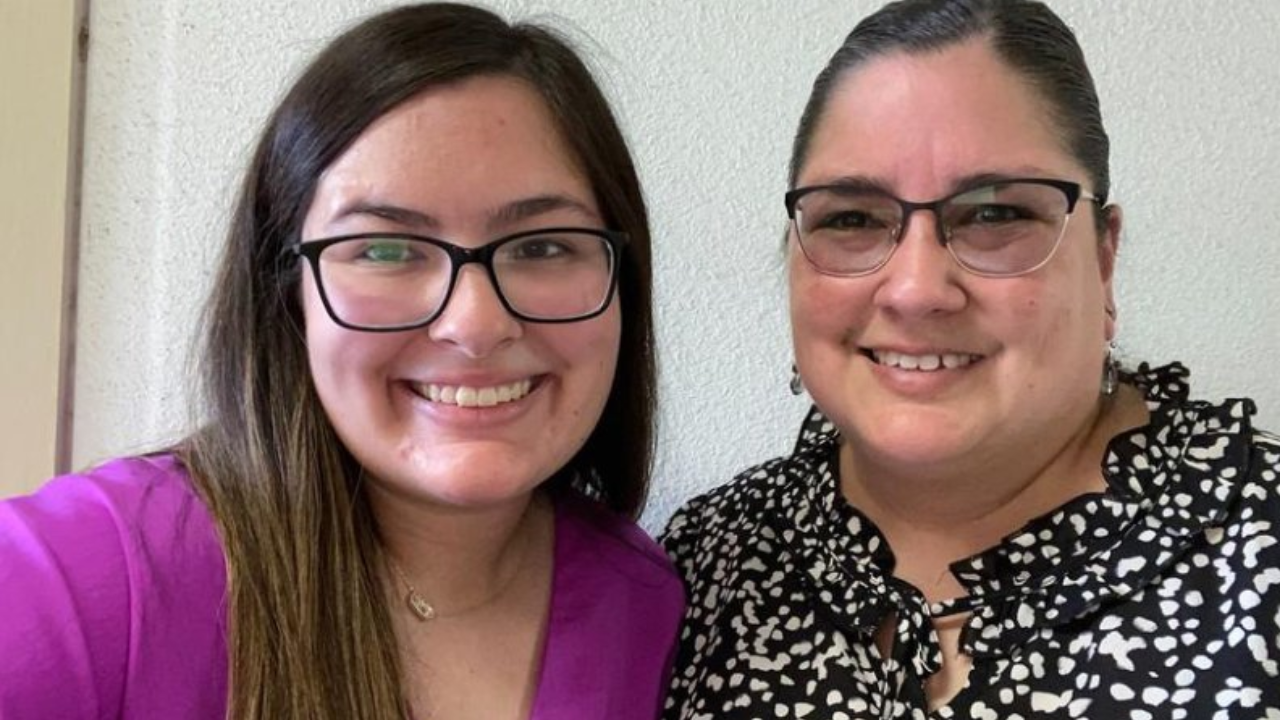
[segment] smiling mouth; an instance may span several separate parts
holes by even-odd
[[[864,350],[863,354],[881,366],[911,371],[932,372],[947,369],[959,369],[970,365],[982,359],[982,356],[964,353],[948,353],[911,355],[892,351],[870,350]]]
[[[434,403],[464,407],[490,407],[519,400],[527,396],[533,387],[534,381],[531,377],[506,384],[482,387],[459,385],[447,385],[431,383],[413,383],[413,389],[418,395]]]

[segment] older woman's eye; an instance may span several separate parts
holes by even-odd
[[[1003,224],[1034,219],[1032,214],[1024,208],[1012,205],[1001,205],[989,204],[972,207],[957,220],[958,224]]]
[[[813,229],[842,230],[875,230],[884,228],[886,224],[883,220],[868,212],[852,210],[835,213],[831,213],[822,217],[813,225]]]

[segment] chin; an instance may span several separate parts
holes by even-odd
[[[898,467],[919,466],[923,468],[949,462],[973,449],[975,442],[970,433],[953,421],[938,417],[931,413],[922,414],[903,412],[888,418],[870,421],[870,425],[863,425],[863,431],[850,436],[857,454],[873,458],[878,462],[892,464]]]
[[[542,485],[541,481],[532,483],[514,483],[507,485],[475,485],[464,487],[434,488],[424,488],[423,493],[436,503],[456,508],[480,510],[526,500]]]
[[[399,457],[399,462],[382,462],[379,467],[370,469],[387,491],[403,498],[436,505],[475,509],[500,505],[527,498],[552,474],[539,464],[529,462],[528,454],[496,444],[483,444],[460,447],[416,448],[410,455]]]
[[[430,504],[461,509],[482,509],[499,506],[527,499],[542,485],[544,479],[506,475],[496,476],[491,473],[477,473],[455,472],[444,478],[403,478],[396,483],[397,491]]]

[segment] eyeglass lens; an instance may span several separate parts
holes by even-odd
[[[1010,182],[975,188],[933,204],[937,217],[935,224],[956,260],[971,271],[994,275],[1020,274],[1036,268],[1052,255],[1062,235],[1068,215],[1068,197],[1060,187],[1028,182]],[[797,202],[795,216],[801,246],[807,257],[821,270],[838,274],[857,274],[873,271],[885,262],[894,251],[906,224],[904,203],[886,193],[856,189],[823,188],[806,193]]]
[[[424,322],[438,314],[449,299],[454,273],[449,253],[445,248],[420,239],[395,237],[357,237],[330,244],[320,254],[318,263],[322,284],[332,312],[346,324],[370,328],[389,328]],[[608,302],[612,283],[613,253],[607,239],[587,232],[557,231],[544,234],[524,235],[501,242],[495,248],[489,264],[498,292],[512,311],[527,319],[563,320],[594,314]]]

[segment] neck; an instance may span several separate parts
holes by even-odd
[[[549,500],[536,493],[501,505],[479,509],[451,507],[377,495],[370,498],[379,526],[380,537],[391,562],[396,564],[417,593],[430,602],[444,616],[486,604],[504,592],[533,555],[541,550],[547,524],[552,514]],[[403,597],[405,593],[394,571],[388,571],[386,580],[394,586],[394,596]]]
[[[1146,410],[1136,392],[1124,388],[1114,400],[1100,403],[1073,433],[1037,451],[1023,446],[993,451],[985,448],[979,457],[950,462],[944,467],[906,467],[876,461],[845,442],[839,451],[843,495],[878,526],[899,560],[894,574],[917,585],[931,601],[953,596],[958,587],[948,573],[949,564],[992,547],[1030,521],[1083,494],[1105,490],[1101,465],[1107,443],[1118,433],[1146,422]]]

